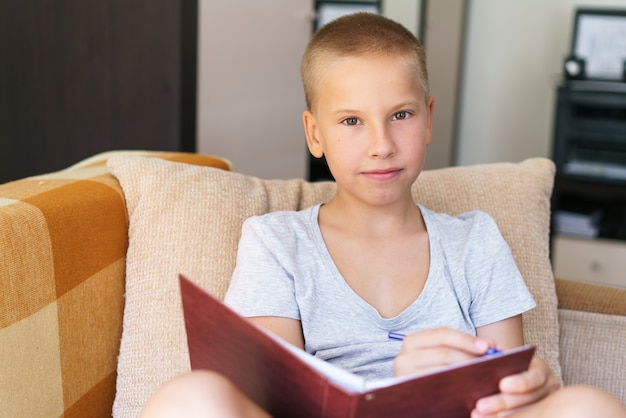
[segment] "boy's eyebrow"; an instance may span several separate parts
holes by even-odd
[[[354,114],[359,113],[361,112],[355,109],[339,109],[331,113],[339,115],[346,114]]]
[[[402,102],[391,107],[392,111],[402,109],[408,107],[419,107],[421,100],[408,100],[410,101]],[[345,108],[339,108],[331,113],[339,115],[350,114],[354,114],[361,113],[361,111],[355,109]]]
[[[420,100],[412,100],[404,102],[403,102],[395,106],[394,105],[394,109],[400,109],[405,107],[416,106],[420,107],[419,106],[421,102]]]

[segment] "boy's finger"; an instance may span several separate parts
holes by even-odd
[[[408,335],[404,341],[405,347],[411,349],[421,349],[445,347],[459,350],[476,355],[482,355],[489,347],[489,342],[483,339],[455,330],[448,328],[435,328]]]
[[[532,393],[530,394],[518,395],[498,394],[483,398],[476,403],[475,410],[482,415],[496,415],[500,416],[501,412],[507,411],[511,412],[522,407],[532,403],[539,399],[539,394]]]
[[[423,349],[419,352],[419,356],[406,356],[407,360],[411,363],[413,368],[418,369],[442,367],[470,360],[476,358],[476,356],[457,349],[453,349],[445,347],[440,347],[438,348],[431,348]]]
[[[533,358],[528,370],[519,374],[505,377],[500,382],[500,391],[508,393],[523,393],[533,391],[544,386],[550,386],[550,379],[552,375],[546,363],[537,358]]]

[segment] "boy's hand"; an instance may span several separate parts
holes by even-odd
[[[447,328],[435,328],[407,335],[403,341],[401,350],[394,362],[394,375],[399,376],[424,372],[472,359],[483,355],[489,347],[494,347],[493,342],[455,330]]]
[[[528,370],[522,373],[506,377],[500,381],[499,386],[501,393],[480,399],[471,415],[472,418],[502,417],[526,406],[534,403],[542,399],[559,388],[559,382],[552,373],[548,365],[542,360],[535,357],[532,360]]]

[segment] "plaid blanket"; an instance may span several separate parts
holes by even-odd
[[[107,170],[106,159],[119,151],[98,155],[62,171],[24,179],[0,185],[0,394],[1,416],[20,417],[86,417],[110,416],[115,393],[117,356],[121,337],[124,300],[125,256],[128,243],[128,222],[123,193],[116,179]],[[229,162],[219,158],[195,154],[173,153],[131,152],[150,155],[169,160],[230,169]]]

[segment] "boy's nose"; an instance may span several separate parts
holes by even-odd
[[[383,126],[378,129],[374,129],[370,132],[369,149],[369,154],[371,157],[382,158],[387,158],[395,153],[395,144],[390,133],[387,128]]]

